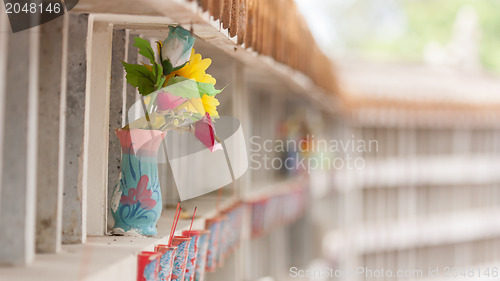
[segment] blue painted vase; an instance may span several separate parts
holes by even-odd
[[[123,234],[130,232],[148,236],[153,236],[157,234],[156,224],[161,214],[162,208],[162,202],[160,186],[158,174],[157,157],[158,149],[164,137],[164,133],[157,130],[150,130],[134,129],[128,130],[118,129],[116,133],[120,141],[122,150],[121,171],[121,176],[112,194],[111,203],[111,209],[115,224],[113,228],[113,234]]]

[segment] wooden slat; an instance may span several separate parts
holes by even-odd
[[[0,250],[0,264],[22,265],[33,261],[35,249],[35,210],[36,186],[37,116],[38,80],[38,50],[39,44],[38,27],[12,34],[8,26],[3,8],[0,8],[1,33],[2,41],[0,45],[3,49],[1,55],[8,54],[5,60],[1,60],[0,64],[7,64],[4,68],[1,86],[4,105],[0,119],[4,122],[2,133],[1,173],[0,220],[0,241],[4,241]]]
[[[86,192],[83,188],[83,168],[82,164],[83,158],[82,151],[84,134],[84,130],[83,126],[85,113],[85,102],[87,59],[86,46],[88,23],[88,15],[82,14],[74,14],[70,13],[68,16],[68,34],[65,40],[67,45],[66,60],[66,103],[64,141],[64,171],[63,186],[64,190],[63,195],[63,243],[80,243],[85,242],[86,236]]]
[[[211,9],[211,3],[213,3],[213,0],[199,0],[197,1],[199,6],[203,8],[202,9],[203,11],[207,11],[207,10]]]
[[[293,45],[292,34],[299,33],[297,37],[301,40],[308,37],[300,33],[308,28],[296,28],[306,24],[303,20],[297,21],[296,7],[293,0],[280,0],[278,6],[283,15],[278,31],[282,42],[282,62],[276,63],[277,58],[271,59],[263,59],[254,55],[263,53],[258,49],[259,40],[263,40],[260,35],[259,18],[260,9],[256,4],[269,5],[270,1],[242,0],[247,11],[245,34],[244,42],[237,38],[231,38],[228,31],[220,27],[220,22],[204,13],[197,12],[192,3],[174,0],[133,0],[127,0],[119,7],[111,7],[96,0],[82,0],[72,12],[88,12],[92,13],[101,20],[108,20],[118,25],[122,28],[130,28],[134,30],[149,30],[143,35],[152,36],[165,35],[158,29],[165,28],[171,24],[179,24],[185,28],[192,29],[195,35],[244,62],[250,67],[259,69],[264,68],[280,77],[307,95],[320,104],[328,111],[335,111],[335,97],[327,95],[337,91],[336,80],[333,74],[330,61],[321,53],[314,55],[314,59],[308,59],[307,54],[297,58],[291,58],[300,54]],[[301,44],[311,47],[300,49],[309,52],[315,52],[313,40]],[[250,48],[250,50],[245,50],[236,44],[241,41],[245,48]],[[304,69],[292,68],[300,64]],[[305,72],[314,67],[314,73]],[[274,17],[276,8],[271,8]],[[205,0],[200,4],[213,2]],[[299,64],[295,63],[296,59],[302,62]],[[322,80],[324,85],[317,82]],[[272,19],[270,24],[274,24]]]
[[[261,16],[259,12],[262,8],[261,7],[261,0],[255,0],[255,4],[252,23],[253,31],[252,39],[250,47],[255,51],[259,52],[258,43],[259,42],[260,22]]]
[[[263,41],[262,50],[262,54],[269,56],[270,54],[269,49],[271,42],[272,44],[272,40],[270,37],[270,31],[271,27],[269,23],[270,23],[270,19],[271,17],[270,12],[271,6],[267,4],[264,8],[263,15],[263,27],[262,36],[263,38],[262,43]]]
[[[264,40],[265,40],[264,34],[265,30],[265,19],[266,1],[264,0],[258,0],[259,6],[258,19],[257,26],[256,49],[259,54],[263,54],[264,44],[265,44]]]
[[[254,34],[254,25],[253,23],[255,19],[254,14],[254,9],[255,1],[257,0],[247,0],[247,18],[245,32],[245,47],[249,49],[252,45]]]
[[[231,18],[231,10],[232,0],[221,0],[222,4],[223,2],[222,12],[221,16],[222,26],[224,29],[228,29],[229,27],[230,22]]]
[[[60,17],[40,26],[40,60],[39,83],[38,116],[38,149],[37,182],[36,245],[37,252],[48,253],[54,253],[59,251],[61,247],[62,225],[62,201],[63,187],[60,181],[60,164],[60,148],[65,146],[60,141],[60,130],[61,108],[63,99],[62,86],[63,32],[65,17]]]
[[[214,20],[219,20],[221,17],[221,11],[222,1],[224,0],[206,0],[207,4],[209,8],[210,14],[213,16]]]
[[[238,8],[238,28],[237,33],[238,39],[237,44],[242,45],[245,41],[246,34],[247,14],[246,10],[247,12],[246,5],[247,1],[243,0],[239,0]]]
[[[87,191],[88,196],[87,201],[87,231],[88,235],[104,235],[106,231],[107,204],[108,166],[109,122],[110,86],[111,56],[112,38],[112,25],[106,22],[94,21],[93,15],[89,15],[89,34],[87,42],[87,65],[85,111],[83,163],[83,186]]]
[[[231,37],[233,37],[237,35],[238,29],[238,19],[240,11],[239,10],[239,0],[232,0],[231,5],[229,29],[229,33]]]
[[[330,59],[320,50],[313,37],[294,0],[205,0],[197,2],[203,11],[208,11],[214,20],[219,20],[223,30],[218,31],[231,38],[236,35],[241,36],[238,31],[241,27],[240,15],[244,15],[246,21],[244,31],[240,34],[245,38],[238,38],[234,43],[241,45],[245,42],[245,47],[271,57],[276,61],[281,62],[309,77],[315,84],[332,93],[338,91],[336,80]],[[161,0],[142,0],[136,1],[128,0],[119,7],[111,6],[98,0],[81,0],[75,9],[81,12],[91,12],[156,16],[160,14],[170,17],[182,25],[197,24],[201,21],[207,21],[207,17],[194,13],[192,7],[188,1]],[[281,52],[272,52],[276,45],[280,45]],[[217,22],[209,22],[213,27]],[[229,27],[229,34],[226,35],[226,31]],[[126,10],[129,6],[135,8]]]

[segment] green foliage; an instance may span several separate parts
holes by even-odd
[[[173,73],[173,66],[169,60],[162,60],[163,74],[165,75],[169,75],[172,71]]]
[[[170,74],[171,73],[184,67],[187,63],[187,62],[179,66],[174,68],[170,61],[168,59],[166,60],[162,60],[163,72],[163,73],[165,76]]]
[[[481,61],[484,67],[496,72],[500,72],[500,16],[499,18],[500,5],[500,1],[482,0],[473,1],[469,0],[458,0],[452,1],[438,0],[432,1],[407,1],[405,7],[411,27],[420,38],[419,50],[423,49],[425,43],[432,40],[447,44],[451,38],[452,28],[459,10],[466,5],[473,7],[477,13],[480,32],[479,45],[479,53]]]
[[[162,86],[165,80],[163,76],[163,68],[161,64],[156,63],[155,54],[148,40],[138,37],[134,38],[135,45],[139,50],[139,54],[140,54],[148,59],[152,66],[151,70],[144,65],[129,64],[122,61],[122,63],[127,73],[126,78],[128,83],[133,86],[138,88],[140,94],[146,96],[153,92]]]
[[[166,80],[165,76],[185,66],[187,62],[180,66],[174,68],[168,59],[162,61],[161,54],[161,43],[157,42],[158,49],[161,63],[156,63],[155,54],[151,46],[149,41],[139,37],[135,37],[134,41],[140,55],[148,59],[151,65],[122,63],[127,73],[126,78],[128,83],[138,88],[140,94],[146,96],[163,87]],[[216,90],[213,84],[197,82],[183,77],[174,77],[169,80],[168,86],[168,91],[175,95],[190,98],[196,98],[201,97],[205,94],[210,96],[214,96],[223,90]]]
[[[128,83],[133,86],[138,88],[140,94],[146,96],[155,91],[156,80],[155,74],[149,70],[146,66],[142,65],[130,64],[123,62],[122,63],[127,73],[126,78]]]
[[[139,37],[135,37],[134,40],[135,44],[133,45],[136,46],[139,50],[139,54],[149,59],[151,64],[154,64],[155,62],[155,54],[151,46],[149,41]]]
[[[224,89],[220,90],[215,89],[214,85],[210,83],[207,83],[197,82],[197,85],[200,92],[200,97],[204,95],[205,94],[209,96],[214,96],[219,93]]]
[[[197,86],[196,81],[178,76],[180,77],[174,77],[169,80],[165,89],[168,92],[176,96],[187,98],[189,99],[194,98],[200,98],[200,93]]]
[[[186,98],[199,98],[206,94],[206,95],[213,96],[223,91],[215,89],[214,85],[209,83],[204,83],[182,77],[174,77],[169,80],[166,87],[166,90],[174,95]]]

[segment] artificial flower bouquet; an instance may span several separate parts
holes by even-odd
[[[138,37],[134,39],[140,55],[149,60],[138,64],[123,63],[128,83],[137,88],[142,97],[137,103],[144,113],[116,131],[122,150],[122,161],[120,178],[112,194],[110,205],[115,223],[112,233],[117,235],[134,234],[153,236],[157,234],[156,225],[162,210],[162,201],[159,183],[157,159],[158,151],[166,132],[172,130],[193,133],[196,138],[212,152],[223,148],[215,133],[213,119],[218,118],[217,107],[219,103],[215,96],[222,91],[215,89],[215,79],[204,71],[211,65],[211,60],[195,53],[193,46],[195,39],[191,33],[179,26],[175,27],[170,26],[167,39],[162,42],[156,42],[158,53],[154,52],[149,41]]]
[[[214,97],[222,91],[215,89],[216,80],[204,71],[211,65],[211,59],[207,58],[203,59],[200,54],[196,54],[193,47],[195,39],[190,32],[179,26],[175,27],[169,26],[170,33],[164,42],[156,42],[158,51],[156,55],[148,41],[139,37],[135,38],[135,45],[139,50],[139,54],[149,59],[149,63],[133,64],[122,62],[127,73],[126,78],[131,85],[138,88],[140,94],[145,97],[144,102],[146,109],[145,116],[128,124],[124,129],[148,129],[165,131],[173,129],[193,132],[197,138],[212,151],[221,149],[213,130],[213,120],[219,117],[216,107],[221,103]]]

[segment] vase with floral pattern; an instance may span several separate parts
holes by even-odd
[[[157,157],[158,149],[164,137],[164,133],[158,130],[128,129],[118,129],[116,133],[120,141],[122,151],[121,170],[120,178],[113,191],[111,201],[111,210],[115,223],[113,229],[113,234],[138,234],[148,236],[153,236],[157,234],[156,224],[161,214],[162,208],[162,202],[160,186],[158,174]]]

